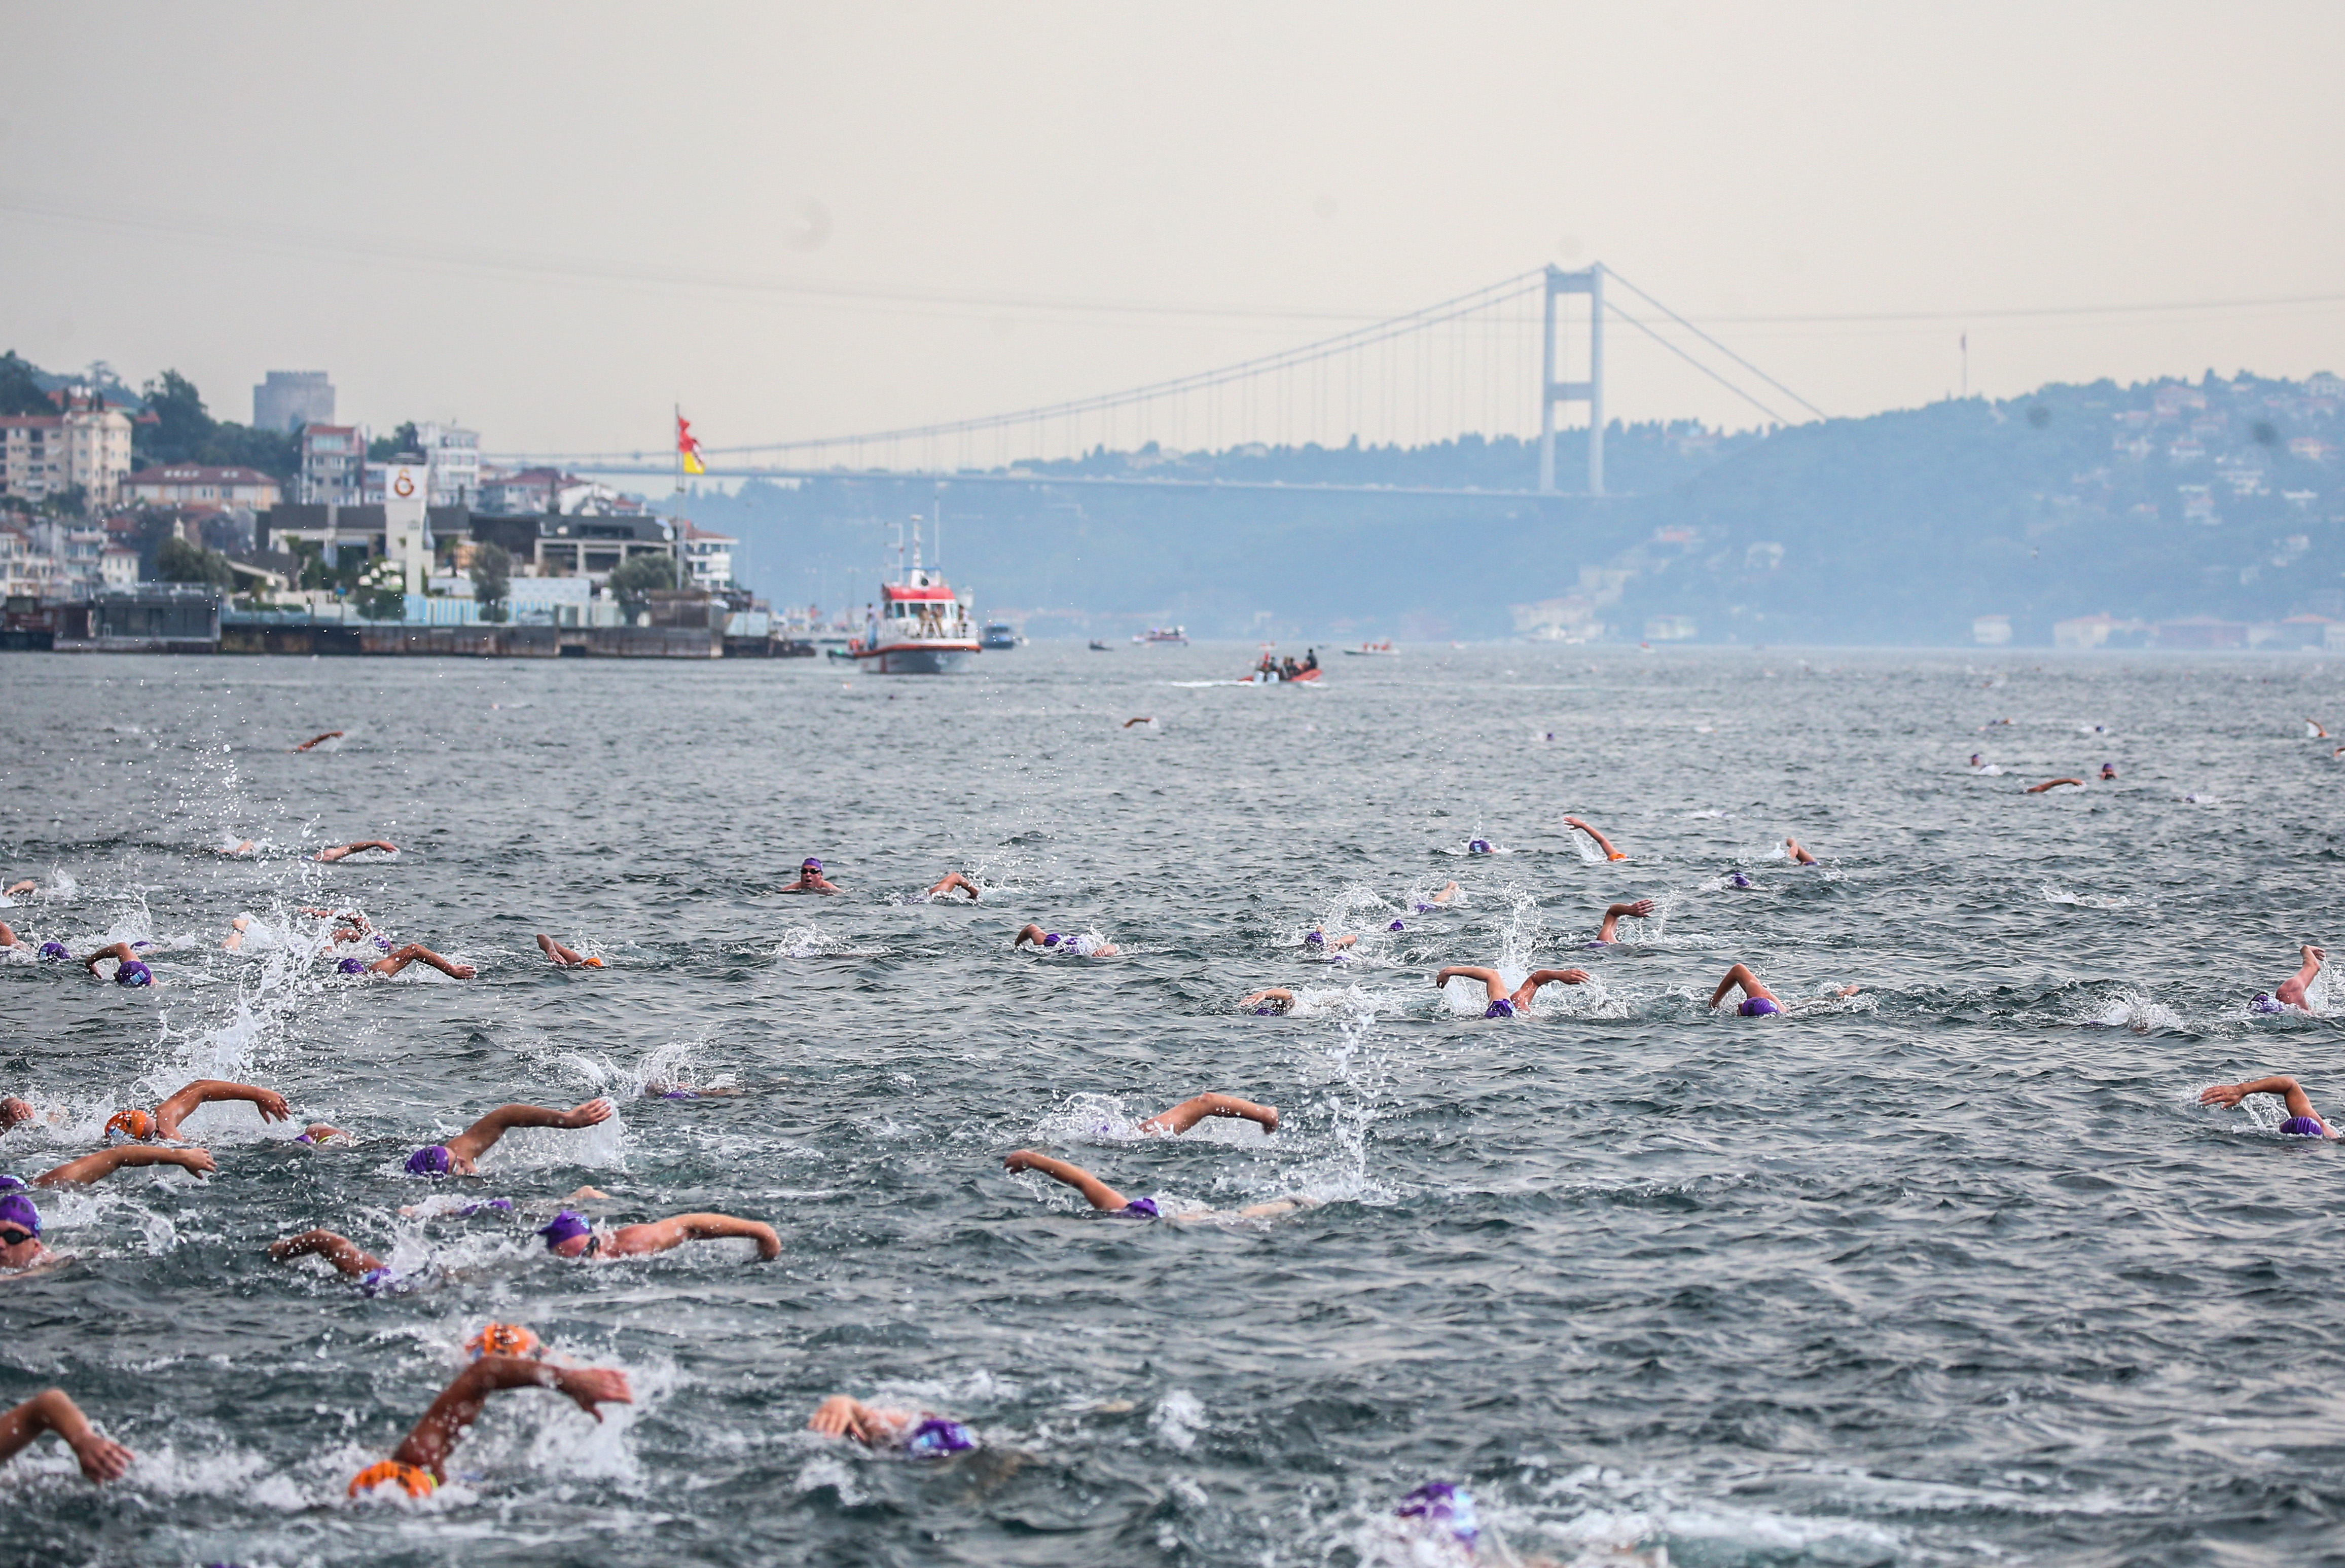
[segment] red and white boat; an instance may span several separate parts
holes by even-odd
[[[948,585],[940,571],[920,565],[918,522],[913,527],[909,563],[899,567],[899,581],[881,584],[879,603],[868,617],[862,637],[850,641],[849,648],[860,670],[884,674],[941,674],[965,672],[982,648],[967,602]]]

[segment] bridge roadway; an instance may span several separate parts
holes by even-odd
[[[1583,492],[1542,492],[1536,490],[1455,489],[1443,487],[1155,478],[1107,475],[1054,475],[1029,472],[980,472],[723,466],[710,465],[700,477],[717,479],[784,479],[905,483],[945,482],[958,485],[1057,486],[1201,491],[1255,491],[1291,494],[1349,494],[1427,497],[1463,501],[1571,502],[1627,501],[1635,497],[1617,491],[1593,498]],[[674,464],[631,463],[607,464],[571,459],[562,464],[581,475],[595,477],[675,477]],[[508,467],[554,466],[552,459],[498,456],[482,459]]]

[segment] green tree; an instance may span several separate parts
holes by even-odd
[[[40,388],[36,379],[35,367],[11,350],[0,355],[0,416],[52,415],[57,412],[57,407]]]
[[[86,487],[78,482],[50,491],[36,506],[41,512],[55,518],[81,518],[86,516],[88,499]]]
[[[674,590],[676,580],[676,565],[672,556],[645,553],[630,557],[610,573],[606,582],[614,595],[619,599],[625,612],[632,617],[645,608],[650,592]]]
[[[194,383],[175,369],[166,369],[157,379],[147,382],[143,391],[148,413],[155,417],[152,424],[142,422],[134,427],[133,443],[139,455],[155,463],[181,463],[199,460],[217,427]]]
[[[506,619],[505,602],[509,596],[512,570],[512,555],[506,549],[493,543],[480,543],[474,547],[471,573],[483,620],[501,622]]]
[[[392,461],[404,453],[420,452],[420,433],[414,421],[407,421],[397,427],[390,436],[374,438],[369,444],[368,457],[371,461],[384,462]]]
[[[225,591],[232,587],[235,579],[224,554],[189,543],[175,535],[163,541],[157,553],[157,575],[165,582],[209,583]]]

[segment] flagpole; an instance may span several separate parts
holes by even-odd
[[[683,424],[679,401],[674,404],[675,461],[675,494],[681,496],[685,490],[685,451],[682,438]],[[672,518],[672,545],[675,561],[675,587],[679,592],[684,589],[685,556],[682,517],[678,515]]]

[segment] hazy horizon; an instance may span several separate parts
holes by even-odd
[[[1914,405],[1955,390],[1967,331],[1972,390],[2007,397],[2048,380],[2345,369],[2344,212],[2331,188],[2327,83],[2345,41],[2345,15],[2314,5],[1983,7],[1924,15],[1847,5],[1662,11],[1192,6],[1173,9],[500,8],[123,7],[99,51],[75,12],[15,4],[5,63],[0,343],[55,369],[104,359],[134,385],[171,366],[195,379],[217,416],[249,419],[250,389],[270,369],[330,370],[345,420],[461,419],[493,450],[658,447],[676,401],[712,445],[831,434],[1081,397],[1275,349],[1548,264],[1614,266],[1833,415]],[[1624,330],[1613,336],[1610,414],[1749,425],[1752,410]]]

